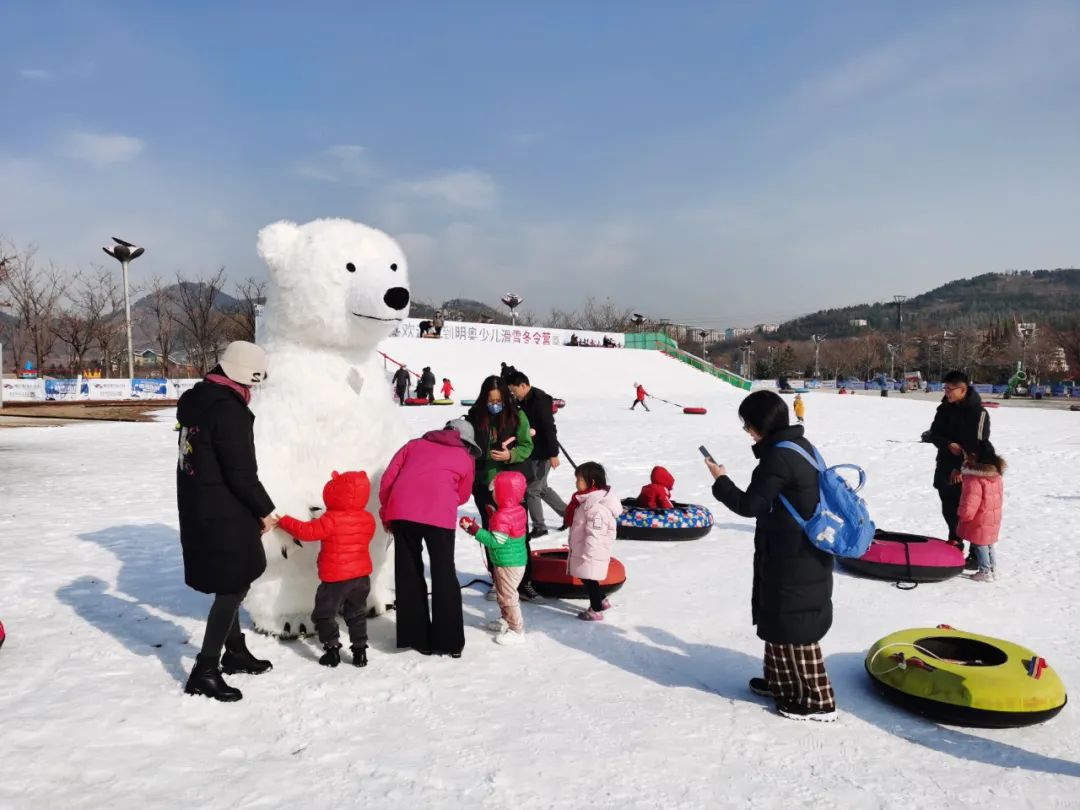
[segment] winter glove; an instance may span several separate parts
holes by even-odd
[[[480,529],[480,525],[476,523],[476,521],[467,517],[463,517],[459,523],[460,528],[467,532],[471,536],[475,537]]]

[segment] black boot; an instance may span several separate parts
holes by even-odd
[[[217,661],[204,659],[203,655],[199,655],[185,687],[185,693],[191,695],[202,695],[224,702],[234,702],[242,699],[241,691],[227,684],[223,678]]]
[[[367,655],[366,651],[368,647],[357,647],[352,647],[353,659],[353,665],[357,667],[366,667],[368,663]]]
[[[340,654],[341,645],[338,643],[328,643],[324,645],[325,653],[320,657],[319,662],[322,666],[335,667],[341,662]]]
[[[238,642],[226,641],[226,650],[221,659],[221,669],[226,674],[262,674],[272,669],[272,663],[268,660],[257,659],[247,648],[244,635],[240,633]]]

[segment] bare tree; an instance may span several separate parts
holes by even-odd
[[[180,338],[187,352],[190,361],[199,375],[205,374],[217,363],[219,350],[226,337],[227,318],[217,309],[216,304],[225,282],[225,270],[223,266],[213,275],[190,282],[178,274],[176,290],[176,320]]]
[[[1074,316],[1053,328],[1052,333],[1054,343],[1064,351],[1064,359],[1068,369],[1068,374],[1075,375],[1080,372],[1080,317]]]
[[[250,277],[243,282],[235,285],[237,304],[227,312],[229,339],[238,340],[255,341],[255,326],[258,307],[265,303],[266,281]]]
[[[56,266],[50,264],[48,268],[39,267],[35,261],[36,247],[30,246],[23,250],[10,250],[5,263],[5,274],[2,282],[6,297],[9,301],[14,315],[26,337],[40,373],[55,342],[53,326],[59,303],[65,292],[66,284],[62,274]]]
[[[111,275],[101,267],[93,276],[78,272],[69,284],[67,301],[53,322],[53,333],[68,349],[69,367],[76,373],[82,373],[85,355],[96,342],[100,321],[112,314],[110,293]]]
[[[587,330],[600,332],[611,331],[621,331],[625,329],[633,314],[630,309],[619,309],[609,298],[599,302],[594,296],[588,296],[582,308],[580,315],[580,328]]]
[[[160,353],[163,376],[169,377],[171,356],[177,337],[176,311],[177,307],[175,290],[163,282],[159,277],[155,277],[144,289],[145,293],[139,308],[139,316],[143,330],[147,334],[153,336],[156,349]]]
[[[112,272],[104,268],[99,268],[96,281],[103,304],[103,312],[97,323],[93,333],[94,343],[100,355],[103,372],[106,377],[111,377],[113,360],[120,354],[125,326],[123,310],[123,292]]]

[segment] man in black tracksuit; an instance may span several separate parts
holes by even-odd
[[[410,383],[409,373],[406,366],[402,365],[395,373],[393,379],[393,383],[396,395],[399,400],[399,405],[404,405],[404,400],[407,396]]]
[[[963,371],[952,371],[944,377],[945,394],[929,430],[923,434],[922,439],[938,448],[933,484],[938,491],[942,507],[942,513],[949,529],[949,540],[962,547],[961,538],[957,536],[958,512],[961,495],[961,469],[966,451],[974,451],[979,440],[990,439],[990,420],[979,396]]]
[[[527,417],[533,433],[534,446],[532,455],[528,461],[533,467],[533,478],[528,485],[526,501],[532,528],[529,537],[534,539],[548,534],[543,512],[543,504],[547,503],[562,518],[565,514],[567,505],[558,494],[548,486],[547,480],[550,470],[559,467],[559,450],[552,397],[542,390],[531,386],[529,379],[524,373],[515,370],[506,377],[507,384]]]
[[[436,380],[435,376],[429,367],[424,367],[422,373],[420,381],[417,387],[416,394],[418,398],[427,398],[429,402],[434,402],[434,391]]]

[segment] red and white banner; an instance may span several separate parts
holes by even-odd
[[[557,329],[537,326],[514,326],[502,324],[486,324],[446,321],[441,332],[441,339],[457,341],[544,346],[568,346],[623,347],[625,343],[624,334],[616,332],[606,333],[578,330]],[[390,336],[394,337],[421,337],[420,323],[430,319],[408,318],[403,321]],[[427,334],[434,335],[433,329]]]

